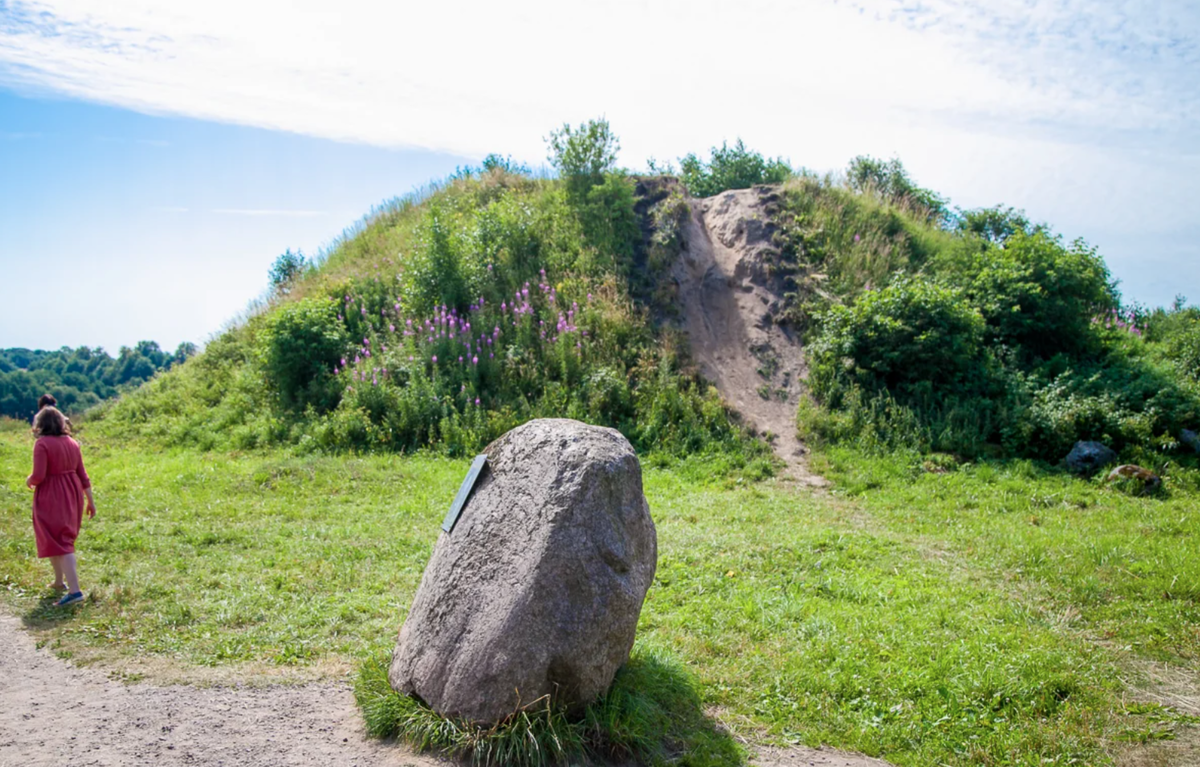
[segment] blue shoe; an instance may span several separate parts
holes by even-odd
[[[71,605],[83,601],[84,597],[82,592],[68,593],[55,603],[55,606],[61,607]]]

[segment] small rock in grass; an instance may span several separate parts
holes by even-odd
[[[440,535],[398,639],[388,677],[395,690],[418,698],[442,715],[490,726],[549,695],[557,703],[575,711],[604,693],[631,651],[639,613],[656,568],[656,532],[642,488],[641,468],[629,442],[617,431],[563,419],[534,420],[505,434],[486,449],[489,461],[452,533]]]
[[[1116,461],[1118,457],[1114,451],[1101,443],[1088,441],[1079,441],[1074,446],[1066,458],[1066,464],[1071,472],[1089,475]]]
[[[1136,465],[1129,464],[1116,467],[1107,475],[1106,482],[1112,482],[1122,480],[1131,480],[1141,485],[1140,494],[1146,494],[1161,488],[1162,484],[1161,478],[1149,470]]]

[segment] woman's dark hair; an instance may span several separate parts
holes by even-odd
[[[37,407],[39,411],[47,406],[56,407],[57,405],[57,399],[52,395],[48,393],[43,395],[39,398]]]
[[[70,427],[69,422],[63,414],[54,406],[46,406],[39,411],[34,418],[32,430],[35,436],[61,436],[70,434]]]

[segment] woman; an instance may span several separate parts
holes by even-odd
[[[27,485],[34,489],[33,520],[38,557],[51,559],[56,578],[52,588],[68,592],[55,604],[63,606],[80,602],[84,599],[78,581],[74,543],[80,529],[84,507],[83,499],[86,494],[88,518],[93,518],[96,512],[90,480],[84,468],[79,444],[71,436],[68,422],[64,415],[53,406],[45,406],[34,417],[33,433],[37,437],[33,455],[33,473],[27,478]]]

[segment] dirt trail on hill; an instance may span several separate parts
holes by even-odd
[[[161,686],[145,683],[125,684],[108,679],[99,669],[76,668],[38,647],[17,618],[0,612],[0,767],[183,767],[449,767],[457,762],[413,753],[400,745],[367,740],[350,689],[345,683],[240,687]],[[888,763],[858,755],[822,749],[758,747],[752,762],[761,767],[889,767]]]
[[[780,299],[779,275],[770,267],[778,255],[771,238],[775,230],[764,210],[761,189],[728,191],[707,199],[691,201],[691,214],[683,228],[684,249],[671,271],[679,287],[679,299],[692,351],[704,375],[715,383],[726,400],[761,433],[770,432],[776,452],[788,465],[787,475],[807,486],[825,487],[825,480],[809,471],[805,457],[807,451],[796,436],[796,414],[806,370],[802,346],[790,330],[774,324],[770,313]]]

